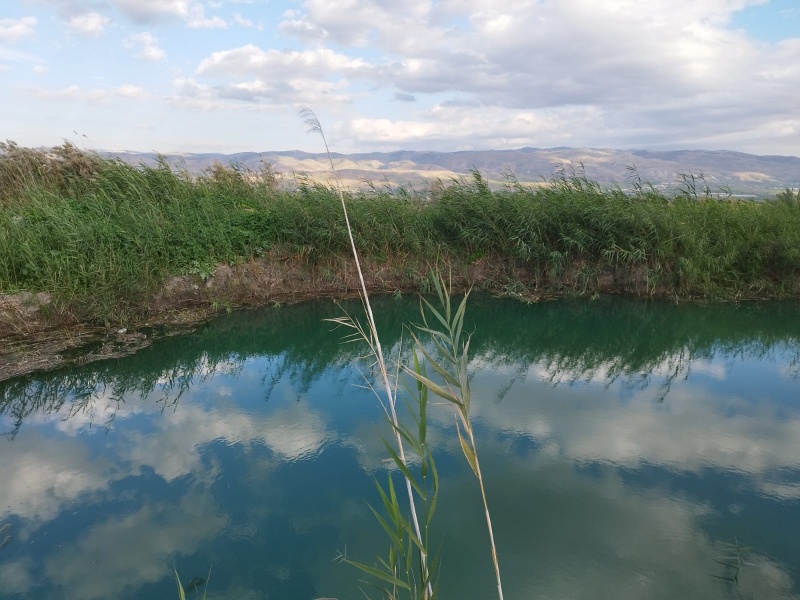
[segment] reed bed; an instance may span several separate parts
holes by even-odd
[[[547,186],[527,187],[513,181],[503,190],[492,190],[477,171],[469,178],[450,182],[433,193],[375,188],[344,193],[357,250],[365,260],[401,264],[406,257],[436,257],[458,264],[473,264],[484,258],[523,268],[532,274],[526,284],[558,292],[595,293],[602,278],[612,278],[620,291],[638,294],[725,299],[800,295],[800,206],[795,202],[723,199],[688,188],[672,198],[639,184],[630,191],[602,188],[579,173],[557,173]],[[336,189],[300,178],[282,186],[269,168],[254,172],[232,165],[218,165],[194,177],[161,161],[154,166],[134,166],[83,152],[68,144],[47,152],[22,148],[9,143],[0,146],[0,293],[47,291],[84,319],[118,322],[143,310],[156,287],[172,274],[207,277],[218,263],[234,263],[272,254],[299,256],[312,263],[348,256],[351,250]],[[496,281],[498,289],[509,282]]]

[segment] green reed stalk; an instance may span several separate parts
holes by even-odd
[[[207,588],[210,577],[212,567],[210,566],[208,574],[205,578],[195,578],[187,583],[188,591],[195,590],[199,596],[199,590],[200,586],[204,586],[202,600],[206,599]],[[176,568],[173,565],[178,591],[179,600],[186,600],[186,592],[180,578]]]
[[[451,403],[455,409],[456,417],[456,430],[463,453],[478,482],[483,502],[486,522],[490,540],[492,561],[496,577],[497,592],[499,600],[503,600],[502,584],[491,518],[471,420],[469,414],[471,395],[468,367],[469,336],[461,343],[465,310],[469,294],[468,291],[453,314],[450,297],[451,290],[440,275],[433,280],[444,315],[423,297],[425,307],[444,329],[433,329],[429,324],[426,312],[422,311],[423,324],[418,326],[418,330],[429,335],[435,347],[443,358],[444,363],[437,361],[425,347],[417,336],[413,336],[416,348],[427,360],[436,373],[445,380],[444,386],[437,384],[418,369],[405,369],[405,372],[432,392]]]
[[[321,125],[314,112],[310,108],[306,108],[301,111],[301,115],[308,128],[309,133],[318,133],[322,139],[330,164],[331,170],[335,177],[336,187],[341,204],[351,248],[361,288],[360,293],[367,317],[368,331],[364,337],[376,359],[380,372],[385,391],[400,461],[405,468],[404,477],[412,521],[417,539],[422,539],[415,501],[411,478],[406,474],[407,466],[404,446],[396,411],[396,397],[392,390],[386,364],[361,267],[359,257],[353,236],[345,200],[324,132]],[[426,549],[419,547],[423,576],[427,583],[427,599],[433,595],[433,590],[429,580],[429,574]],[[359,328],[360,334],[366,333]]]

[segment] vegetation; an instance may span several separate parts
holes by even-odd
[[[779,203],[783,203],[788,205],[797,207],[800,206],[800,189],[794,190],[788,188],[783,191],[778,193],[776,196],[775,201]]]
[[[407,596],[411,600],[433,600],[438,597],[438,553],[432,553],[428,530],[437,505],[439,484],[434,458],[426,442],[428,391],[452,403],[456,410],[456,430],[464,455],[478,480],[484,505],[499,600],[503,600],[500,572],[490,515],[469,413],[470,401],[469,377],[467,372],[469,336],[462,342],[463,323],[468,293],[454,313],[451,309],[450,290],[438,273],[433,277],[442,312],[423,299],[427,309],[445,330],[431,329],[423,310],[423,324],[416,327],[417,332],[429,335],[434,347],[443,357],[443,362],[438,362],[416,335],[412,334],[414,340],[413,367],[402,366],[399,358],[393,386],[390,380],[388,366],[384,355],[345,200],[322,127],[311,108],[301,112],[311,133],[318,133],[322,139],[329,159],[360,284],[359,292],[367,325],[363,326],[358,319],[346,314],[331,321],[353,330],[351,341],[364,340],[379,370],[385,393],[385,401],[365,376],[365,381],[378,399],[395,438],[397,451],[384,441],[387,452],[402,476],[407,491],[408,513],[404,511],[396,494],[391,473],[386,488],[374,481],[385,509],[385,516],[370,505],[371,511],[390,541],[388,555],[372,565],[341,556],[342,560],[375,578],[379,583],[375,585],[383,597],[392,600]],[[406,403],[416,426],[413,430],[399,421],[396,408],[397,393],[401,369],[416,381],[416,388],[405,386],[412,401]],[[419,460],[419,478],[411,472],[404,448],[407,444]],[[444,381],[440,384],[428,378],[424,364],[420,363],[418,352]],[[422,509],[416,508],[418,499]]]
[[[426,310],[422,312],[423,324],[417,327],[418,332],[429,335],[434,347],[441,356],[440,360],[434,358],[417,336],[413,335],[415,344],[414,369],[406,368],[405,372],[418,382],[420,391],[430,391],[452,404],[455,412],[457,436],[464,455],[479,484],[490,543],[491,556],[494,569],[499,600],[503,600],[503,590],[492,522],[470,415],[471,391],[468,369],[470,338],[468,334],[462,342],[464,318],[469,293],[465,294],[456,311],[452,311],[450,290],[440,276],[435,282],[441,312],[423,298]],[[415,352],[421,353],[436,373],[443,381],[438,383],[427,377],[424,371],[420,369]],[[426,312],[436,321],[433,327],[429,323]]]
[[[186,596],[187,592],[195,591],[199,599],[199,592],[201,585],[203,588],[202,600],[206,600],[207,583],[210,576],[211,570],[210,566],[208,575],[204,578],[196,577],[187,582],[185,588],[176,569],[173,565],[173,570],[175,574],[178,592],[178,596],[180,600],[186,600]]]
[[[635,294],[729,299],[765,296],[797,296],[800,290],[800,204],[790,189],[774,203],[720,198],[688,177],[678,196],[670,198],[636,180],[632,190],[602,189],[580,172],[558,172],[547,186],[527,187],[511,179],[505,189],[492,191],[480,173],[427,193],[376,188],[344,194],[357,250],[366,262],[397,265],[416,264],[422,256],[456,265],[491,264],[487,287],[521,293],[532,288],[557,293],[591,293],[604,288]],[[238,264],[257,259],[299,257],[310,266],[332,264],[349,254],[349,240],[336,189],[300,178],[285,186],[267,166],[253,173],[236,165],[219,165],[195,177],[175,169],[162,160],[154,166],[136,166],[86,153],[68,144],[47,152],[0,144],[0,293],[46,291],[81,319],[119,323],[144,314],[154,291],[172,274],[208,278],[218,263]]]
[[[407,489],[408,508],[402,508],[390,474],[386,488],[376,482],[384,511],[371,510],[390,540],[388,555],[372,565],[342,558],[379,580],[382,597],[432,600],[437,594],[438,555],[430,550],[428,529],[436,507],[438,480],[434,461],[425,440],[428,391],[450,402],[455,410],[457,438],[481,489],[499,600],[503,593],[488,503],[469,414],[470,386],[467,372],[469,336],[462,337],[466,297],[453,312],[448,288],[439,277],[433,281],[442,309],[428,303],[414,338],[413,366],[403,370],[418,385],[409,387],[415,430],[399,423],[395,405],[400,366],[392,386],[358,256],[381,262],[425,253],[465,264],[486,259],[529,270],[532,284],[589,293],[595,290],[602,275],[621,279],[628,292],[735,297],[750,293],[787,294],[796,292],[800,246],[800,221],[795,202],[756,203],[721,200],[705,189],[698,193],[693,177],[678,198],[668,198],[638,182],[631,194],[619,189],[603,190],[580,173],[558,173],[549,186],[531,190],[512,180],[506,189],[495,193],[477,171],[470,181],[456,181],[430,198],[403,190],[345,194],[339,189],[300,181],[294,189],[281,189],[269,168],[257,173],[220,165],[195,178],[171,169],[163,160],[154,167],[134,166],[85,154],[66,144],[50,155],[5,144],[0,159],[0,190],[0,291],[48,291],[91,318],[122,320],[142,309],[157,286],[172,273],[207,277],[218,262],[240,262],[278,251],[302,256],[315,264],[353,251],[367,326],[348,316],[335,320],[354,329],[374,356],[386,396],[381,402],[398,446],[385,446]],[[206,585],[208,577],[191,579],[184,588],[175,570],[179,598]],[[410,471],[405,446],[416,456],[419,477]],[[429,337],[435,351],[418,339],[420,333]],[[309,114],[313,127],[321,132],[318,122]],[[436,373],[429,379],[424,365]]]

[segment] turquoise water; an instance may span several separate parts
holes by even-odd
[[[341,314],[329,301],[228,314],[188,335],[164,338],[133,356],[0,384],[0,544],[0,599],[177,598],[173,564],[185,582],[210,575],[207,599],[362,598],[359,572],[333,560],[340,551],[368,563],[387,543],[365,504],[378,502],[371,477],[384,478],[388,464],[380,437],[389,435],[374,397],[361,387],[361,372],[374,376],[360,346],[340,343],[341,333],[321,319]],[[800,598],[800,305],[793,303],[693,306],[611,299],[559,301],[530,305],[476,296],[467,311],[472,333],[473,417],[494,523],[506,599],[531,598]],[[442,483],[434,534],[442,543],[441,598],[496,598],[479,491],[459,449],[450,408],[438,405],[431,411],[430,437]],[[397,355],[403,323],[418,319],[418,300],[384,298],[376,306],[385,345]],[[718,562],[738,542],[739,572]]]

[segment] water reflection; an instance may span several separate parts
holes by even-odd
[[[172,598],[171,567],[176,563],[185,581],[204,576],[213,563],[209,598],[350,598],[358,594],[357,574],[331,561],[338,549],[368,560],[385,543],[364,506],[374,495],[370,476],[385,467],[381,435],[386,435],[374,398],[356,386],[361,376],[351,366],[361,349],[341,343],[320,319],[340,314],[331,303],[232,314],[188,336],[164,339],[132,357],[4,383],[0,389],[0,425],[9,433],[0,456],[0,524],[14,537],[0,552],[0,597]],[[800,305],[788,304],[700,307],[615,301],[569,301],[529,306],[477,297],[471,306],[473,407],[509,597],[676,598],[796,598],[800,561],[800,418],[797,373],[800,334]],[[443,490],[436,527],[444,541],[443,597],[492,597],[493,585],[476,486],[463,465],[447,407],[434,407],[429,439],[438,458]],[[385,346],[398,350],[403,323],[417,318],[417,302],[383,299],[378,307]],[[753,548],[735,586],[715,558],[734,537]]]
[[[609,385],[622,378],[627,387],[645,388],[657,381],[660,401],[666,397],[673,382],[687,379],[691,372],[726,379],[726,360],[778,360],[781,365],[780,377],[796,380],[800,371],[800,307],[795,303],[695,306],[637,302],[625,300],[561,301],[522,308],[511,301],[474,297],[468,322],[473,332],[472,355],[481,359],[474,367],[511,368],[512,374],[495,395],[499,400],[518,378],[536,369],[538,376],[556,385],[595,381]],[[269,399],[275,384],[288,376],[302,395],[323,376],[336,369],[343,377],[335,388],[341,394],[352,379],[349,366],[361,356],[362,348],[345,343],[321,320],[342,314],[333,302],[320,302],[291,308],[239,312],[216,321],[189,336],[169,338],[125,360],[99,362],[46,375],[27,377],[0,384],[0,413],[13,423],[8,433],[15,434],[28,418],[58,411],[67,418],[76,416],[97,425],[109,424],[124,398],[132,394],[156,399],[164,409],[178,401],[188,388],[220,374],[239,374],[249,358],[266,357],[261,381],[264,399]],[[405,323],[418,321],[417,301],[378,300],[377,312],[385,346],[397,347]]]

